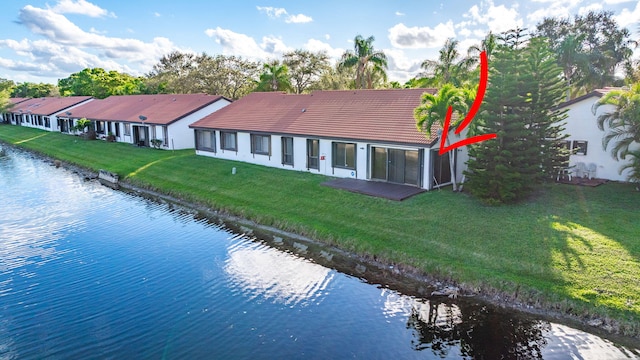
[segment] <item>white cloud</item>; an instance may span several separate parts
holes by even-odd
[[[287,13],[286,9],[283,8],[265,7],[258,6],[256,7],[258,11],[266,13],[270,18],[278,18],[283,15],[286,15]]]
[[[266,36],[262,38],[262,42],[258,44],[255,39],[247,35],[234,32],[228,29],[223,29],[219,27],[215,29],[207,29],[204,34],[215,39],[213,40],[221,46],[225,55],[235,55],[253,59],[264,60],[281,56],[283,53],[294,50],[285,45],[282,39],[272,36]]]
[[[19,18],[22,24],[26,26],[33,32],[43,36],[55,43],[82,48],[90,48],[104,52],[110,57],[117,57],[137,61],[151,57],[157,58],[176,48],[167,38],[155,38],[152,43],[146,43],[141,40],[111,37],[89,32],[86,32],[70,21],[64,16],[49,10],[39,9],[27,4],[20,12]]]
[[[99,34],[105,34],[108,32],[106,31],[102,31],[98,30],[93,27],[92,26],[89,30],[90,33]]]
[[[422,60],[414,58],[409,58],[403,50],[399,49],[383,49],[384,52],[388,59],[389,65],[389,70],[400,70],[414,72],[419,70]]]
[[[612,5],[624,3],[635,1],[636,0],[604,0],[604,3],[610,5]]]
[[[277,19],[282,16],[286,16],[285,21],[287,23],[306,23],[314,21],[311,17],[303,14],[295,14],[297,15],[290,14],[283,8],[266,7],[256,6],[258,11],[266,13],[268,17],[273,19]]]
[[[97,17],[110,16],[115,17],[116,14],[110,13],[106,10],[101,8],[98,6],[85,0],[58,0],[58,3],[53,7],[50,10],[56,13],[62,14],[69,13],[86,15],[92,17]]]
[[[396,11],[395,14],[397,16],[405,16],[406,14],[399,11]]]
[[[387,57],[388,66],[387,73],[389,81],[397,81],[402,84],[414,77],[418,75],[421,71],[420,65],[424,58],[409,57],[404,50],[398,49],[385,49],[383,50]]]
[[[297,15],[291,15],[284,21],[287,23],[306,23],[311,22],[314,20],[312,18],[303,14],[299,14]]]
[[[0,66],[15,71],[22,71],[32,76],[55,78],[60,78],[88,67],[97,67],[124,72],[134,75],[142,75],[140,72],[153,66],[161,56],[178,49],[171,41],[165,38],[156,38],[149,43],[134,39],[108,37],[101,34],[93,28],[85,31],[67,19],[60,11],[70,12],[62,7],[54,11],[54,8],[42,9],[27,5],[19,11],[19,22],[37,35],[41,35],[45,39],[33,40],[24,39],[20,41],[9,39],[0,40],[0,48],[6,48],[14,51],[16,55],[25,58],[25,60],[14,59],[9,62],[5,59],[1,62]],[[75,4],[83,4],[87,2],[71,2],[59,1],[58,6],[66,6],[70,3]],[[139,71],[129,66],[133,63],[139,64]]]
[[[326,52],[331,59],[336,60],[340,58],[345,51],[345,49],[339,48],[334,48],[329,44],[319,40],[313,39],[309,39],[303,46],[304,49],[314,52],[318,52],[322,51]]]
[[[523,26],[523,21],[519,16],[517,8],[519,4],[515,3],[512,7],[508,8],[504,5],[495,6],[492,0],[489,0],[480,4],[480,8],[478,5],[473,5],[463,17],[471,19],[473,24],[479,24],[486,25],[489,31],[496,33],[498,33]]]
[[[451,21],[438,24],[435,28],[425,27],[408,27],[401,23],[394,26],[388,30],[389,34],[388,37],[393,47],[400,48],[429,48],[443,44],[448,37],[455,37],[455,32],[453,24]]]
[[[575,13],[591,7],[594,5],[596,6],[601,4],[587,5],[576,11],[575,9],[583,0],[565,0],[561,1],[551,0],[535,0],[538,2],[548,3],[537,10],[527,15],[527,20],[532,24],[536,24],[540,22],[545,18],[553,17],[556,18],[567,18],[572,17]]]
[[[264,36],[260,45],[261,49],[272,56],[275,55],[281,55],[286,52],[294,50],[293,48],[287,47],[284,43],[281,38],[278,38],[274,36]]]
[[[582,16],[586,15],[590,12],[597,12],[603,9],[603,8],[602,4],[598,3],[594,3],[583,7],[580,7],[578,11],[578,15]]]
[[[639,18],[640,20],[640,2],[636,2],[636,7],[631,12],[628,8],[624,8],[620,13],[620,14],[614,17],[620,27],[628,27],[629,25],[636,24],[636,25],[640,23]]]

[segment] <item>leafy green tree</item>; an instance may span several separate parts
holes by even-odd
[[[434,129],[442,129],[450,106],[454,114],[458,114],[457,118],[462,121],[468,109],[469,100],[467,94],[462,90],[450,84],[445,84],[440,88],[436,94],[424,93],[421,98],[421,103],[418,107],[414,109],[414,116],[418,130],[424,133],[429,137]],[[454,166],[455,156],[449,156],[450,167],[453,191],[457,191],[456,171]],[[449,140],[447,134],[440,134],[446,137],[447,141],[446,145],[449,145]],[[458,124],[452,123],[450,128],[453,128]]]
[[[375,39],[372,35],[365,39],[361,35],[357,35],[354,40],[354,51],[348,50],[342,56],[339,65],[346,68],[356,68],[356,73],[355,84],[357,89],[370,89],[374,88],[376,78],[386,81],[386,70],[388,66],[386,55],[381,51],[377,51],[372,44]]]
[[[439,51],[439,56],[437,60],[426,60],[422,62],[421,67],[426,71],[427,77],[434,77],[439,85],[450,83],[456,86],[462,86],[469,77],[470,68],[474,65],[474,60],[468,57],[462,57],[457,48],[459,41],[450,38],[446,40],[445,44]]]
[[[96,98],[102,99],[112,95],[127,95],[143,93],[143,78],[133,76],[115,71],[108,72],[101,68],[86,68],[81,71],[72,74],[68,77],[58,81],[58,86],[63,96],[92,96]]]
[[[11,97],[15,97],[38,98],[43,97],[54,96],[58,95],[58,89],[55,85],[47,83],[37,83],[26,82],[22,83],[19,83],[12,89],[11,93]]]
[[[9,100],[10,98],[9,90],[7,89],[4,89],[0,90],[0,114],[7,112],[13,105],[13,103]]]
[[[15,84],[13,80],[4,79],[0,78],[0,91],[6,91],[10,94],[13,89],[15,86]]]
[[[174,51],[162,57],[156,65],[154,65],[152,71],[146,75],[145,84],[151,93],[193,93],[192,89],[193,85],[191,76],[192,70],[196,68],[196,55],[189,53],[183,53],[178,51]]]
[[[591,11],[584,15],[576,15],[573,20],[569,19],[546,18],[537,25],[536,35],[549,38],[551,47],[558,56],[559,65],[563,68],[566,82],[570,82],[572,97],[595,89],[614,84],[615,79],[615,72],[618,66],[625,63],[632,54],[630,47],[630,34],[628,29],[619,27],[611,11]]]
[[[277,61],[272,61],[263,65],[263,72],[260,76],[256,89],[258,91],[291,91],[292,89],[287,66]]]
[[[614,110],[599,115],[597,119],[597,124],[600,130],[605,131],[605,124],[607,132],[603,138],[603,146],[605,150],[611,145],[610,151],[613,158],[617,160],[624,160],[632,151],[634,146],[640,145],[640,83],[636,83],[628,90],[614,90],[609,92],[596,103],[594,110],[604,105],[614,105]]]
[[[235,56],[218,55],[214,57],[204,54],[196,58],[197,68],[190,74],[189,78],[193,79],[192,83],[195,87],[190,92],[206,93],[214,95],[221,95],[231,99],[237,99],[253,91],[255,86],[255,79],[258,79],[260,68],[257,62],[251,61]]]
[[[147,76],[144,82],[148,92],[153,93],[205,93],[219,95],[232,99],[237,99],[254,90],[255,82],[259,75],[260,68],[258,63],[235,56],[227,56],[223,55],[211,56],[205,53],[197,55],[175,51],[162,57]]]
[[[288,67],[291,81],[295,93],[300,94],[309,90],[314,84],[318,82],[322,74],[330,68],[329,62],[329,58],[326,52],[319,52],[315,53],[310,51],[298,49],[292,52],[285,53],[283,63]]]
[[[355,89],[355,83],[349,69],[338,64],[334,67],[331,67],[324,71],[317,82],[310,86],[310,90],[340,90]]]

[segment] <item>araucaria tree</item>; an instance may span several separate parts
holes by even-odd
[[[557,173],[557,169],[565,165],[567,153],[562,146],[562,122],[566,115],[555,107],[563,101],[565,91],[561,68],[557,64],[557,60],[542,38],[535,38],[528,41],[522,30],[513,30],[500,36],[502,43],[498,46],[490,63],[489,83],[479,118],[475,120],[473,132],[497,134],[497,139],[470,145],[468,168],[466,172],[468,191],[489,204],[511,203],[526,197],[538,184]]]
[[[375,79],[381,79],[386,81],[387,58],[384,52],[375,50],[373,44],[374,39],[373,35],[366,39],[359,35],[354,38],[354,50],[345,52],[342,56],[339,66],[349,68],[356,68],[356,88],[361,89],[370,89],[374,88],[374,83]]]

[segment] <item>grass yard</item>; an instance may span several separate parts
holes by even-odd
[[[536,197],[517,205],[488,207],[463,193],[454,193],[447,189],[432,191],[398,202],[364,196],[319,185],[328,177],[196,156],[193,150],[165,151],[101,141],[84,141],[77,137],[14,126],[0,125],[0,140],[94,169],[105,169],[119,174],[121,179],[253,220],[260,223],[305,235],[356,253],[372,255],[390,262],[407,264],[439,277],[455,280],[469,288],[476,288],[488,293],[496,291],[508,294],[517,300],[583,317],[607,317],[620,321],[622,334],[640,336],[640,195],[631,184],[610,183],[593,188],[558,184],[547,185]],[[237,174],[231,175],[232,166],[237,168]]]

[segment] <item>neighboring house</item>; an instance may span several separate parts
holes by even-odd
[[[1,118],[0,117],[1,121],[0,122],[9,124],[13,118],[13,115],[9,112],[2,112],[4,113],[0,114]],[[29,100],[29,98],[24,98],[20,97],[22,98],[10,98],[9,101],[11,107],[16,106],[14,105],[24,101]]]
[[[89,96],[71,96],[69,97],[46,97],[25,99],[23,98],[14,98],[11,100],[15,104],[2,116],[10,123],[14,125],[31,127],[51,131],[59,131],[59,120],[56,114],[63,111],[69,111],[82,104],[93,101],[93,98]]]
[[[620,175],[619,170],[625,162],[615,161],[610,152],[614,139],[607,149],[603,149],[603,138],[608,130],[602,131],[597,127],[597,117],[602,114],[613,111],[614,107],[610,105],[600,106],[594,115],[595,104],[612,88],[599,89],[561,104],[558,108],[567,110],[567,114],[565,134],[570,135],[567,139],[567,146],[572,152],[569,163],[574,176],[592,177],[617,181],[627,181],[627,170]],[[586,171],[581,174],[579,170],[582,166],[583,163]],[[591,165],[592,171],[590,175],[588,170]]]
[[[74,109],[57,114],[61,120],[60,132],[75,133],[74,126],[79,119],[85,118],[92,121],[92,125],[98,137],[104,139],[111,135],[114,141],[135,144],[141,146],[152,146],[152,140],[157,139],[160,149],[183,149],[195,147],[193,132],[188,126],[192,123],[228,105],[231,101],[221,96],[202,94],[156,94],[152,95],[133,95],[111,96],[107,98],[90,102]]]
[[[435,93],[435,89],[388,89],[376,90],[317,91],[310,94],[252,93],[224,108],[192,124],[196,138],[196,153],[200,155],[252,163],[285,169],[303,171],[337,177],[406,184],[429,189],[450,183],[448,153],[442,157],[438,155],[438,129],[434,128],[429,138],[417,130],[413,112],[420,103],[422,93],[427,92]]]

